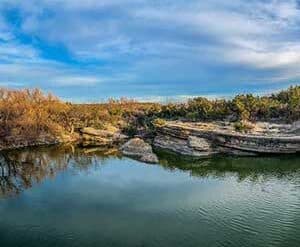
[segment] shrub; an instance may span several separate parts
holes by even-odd
[[[57,99],[57,98],[50,94],[46,95],[37,89],[31,90],[14,90],[0,89],[0,126],[2,131],[2,135],[22,135],[37,136],[41,134],[46,133],[54,135],[60,132],[63,127],[58,123],[62,121],[65,112],[68,110],[68,106]]]
[[[154,126],[156,126],[160,127],[165,125],[166,123],[166,121],[165,120],[160,118],[157,118],[152,121],[152,122]]]
[[[247,132],[251,131],[254,127],[252,124],[246,121],[237,121],[239,122],[235,122],[233,126],[234,126],[235,130],[239,132]]]

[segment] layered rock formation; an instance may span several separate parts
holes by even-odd
[[[18,137],[12,136],[8,136],[4,138],[1,138],[0,143],[0,151],[3,150],[16,149],[20,148],[31,147],[47,145],[53,145],[61,143],[62,141],[61,139],[54,137],[50,135],[41,135],[37,137],[19,136]]]
[[[121,143],[125,141],[128,137],[125,135],[121,134],[118,130],[114,131],[96,129],[91,127],[87,127],[80,130],[81,136],[80,143],[84,146],[107,146]]]
[[[160,132],[156,138],[155,136],[154,142],[154,146],[162,149],[166,149],[183,155],[190,156],[198,157],[209,156],[218,153],[218,151],[209,140],[202,138],[201,138],[194,136],[189,136],[186,138],[180,138],[173,136],[167,134],[167,135],[161,133]]]
[[[133,138],[124,144],[120,149],[121,151],[124,155],[132,157],[144,162],[149,163],[158,163],[158,159],[156,155],[153,152],[151,145],[139,138]]]
[[[295,128],[291,131],[293,129],[286,125],[278,125],[270,127],[270,125],[260,123],[260,125],[250,133],[245,134],[235,131],[231,125],[226,125],[223,123],[185,123],[176,121],[178,122],[167,122],[163,125],[157,126],[157,135],[154,141],[154,146],[176,152],[180,154],[199,157],[206,156],[218,153],[229,153],[239,155],[276,154],[293,153],[300,152],[300,141],[299,130]]]

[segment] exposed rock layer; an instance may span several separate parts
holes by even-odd
[[[189,139],[182,138],[178,138],[173,136],[160,134],[154,139],[154,146],[163,149],[167,149],[176,153],[182,154],[182,155],[198,157],[209,156],[218,153],[218,151],[210,145],[207,149],[204,149],[202,144],[200,142],[199,146],[195,145],[195,143],[191,146],[189,141],[187,140]],[[209,142],[202,138],[205,142]]]
[[[46,135],[40,135],[42,136],[32,138],[27,136],[9,137],[2,138],[0,142],[0,150],[18,149],[19,148],[32,147],[36,146],[49,145],[58,144],[62,141],[61,140],[52,136]]]
[[[274,131],[275,130],[269,131],[265,128],[260,127],[259,133],[254,131],[251,133],[245,134],[234,131],[232,127],[219,124],[168,122],[162,126],[157,126],[157,136],[154,141],[154,146],[164,149],[170,150],[180,154],[200,157],[218,153],[228,153],[240,155],[273,154],[295,153],[300,151],[300,136],[296,134],[298,130],[293,130],[293,133],[289,132],[289,129]]]

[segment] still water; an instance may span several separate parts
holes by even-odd
[[[283,157],[244,158],[220,157],[198,161],[183,160],[173,155],[160,154],[160,165],[150,165],[119,156],[110,150],[78,149],[71,147],[48,148],[4,153],[0,154],[0,247],[94,247],[158,246],[169,247],[206,246],[263,246],[300,246],[300,158],[295,156]]]

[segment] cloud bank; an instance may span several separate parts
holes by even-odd
[[[281,87],[297,82],[300,76],[299,68],[300,62],[300,2],[295,0],[255,0],[251,1],[241,0],[224,1],[218,0],[205,1],[195,0],[191,1],[175,0],[152,1],[140,0],[28,0],[24,1],[12,0],[1,0],[0,8],[0,86],[16,87],[35,86],[56,92],[62,97],[78,99],[84,94],[93,98],[119,97],[123,95],[132,97],[173,96],[180,95],[217,94],[226,95],[230,92],[264,90]]]

